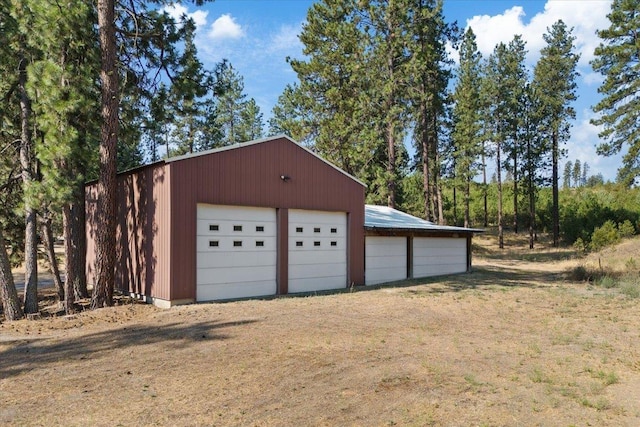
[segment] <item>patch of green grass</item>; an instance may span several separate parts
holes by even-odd
[[[599,286],[607,289],[616,288],[620,285],[617,279],[609,275],[606,275],[602,277],[598,279],[597,278],[596,284]]]
[[[580,400],[581,404],[586,407],[595,409],[599,411],[603,411],[611,408],[611,406],[607,399],[603,398],[598,398],[595,402],[588,399],[588,398],[585,397]]]
[[[473,388],[478,389],[484,386],[486,384],[482,382],[477,380],[473,374],[467,374],[462,378]]]
[[[536,367],[533,370],[529,376],[532,382],[537,383],[544,383],[551,384],[552,380],[546,375],[544,373],[541,369]]]
[[[620,287],[620,291],[625,295],[630,298],[636,299],[640,297],[640,279],[636,278],[628,277],[621,280]]]
[[[616,384],[620,381],[617,375],[613,371],[609,372],[602,371],[598,371],[597,376],[600,380],[602,380],[604,385],[607,386],[611,385]]]
[[[542,352],[542,351],[537,343],[534,343],[529,345],[529,349],[533,356],[539,356]]]
[[[560,334],[558,334],[552,338],[552,344],[555,345],[568,345],[574,343],[577,337],[574,337],[570,335]]]

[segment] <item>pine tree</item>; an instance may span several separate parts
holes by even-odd
[[[505,142],[509,134],[510,108],[510,99],[507,83],[507,46],[500,42],[487,60],[482,89],[484,93],[483,98],[493,100],[487,105],[488,109],[484,112],[487,123],[488,140],[494,142],[494,151],[496,159],[496,167],[495,174],[498,192],[497,197],[497,216],[499,245],[500,249],[504,248],[503,219],[503,193],[502,170],[503,166],[501,158]]]
[[[505,85],[502,90],[507,92],[503,95],[508,97],[507,104],[509,112],[507,113],[510,118],[507,122],[508,129],[505,149],[511,158],[511,165],[506,167],[507,172],[511,172],[513,180],[513,210],[514,214],[513,225],[514,232],[518,234],[518,183],[520,178],[519,173],[520,169],[519,162],[522,155],[522,133],[524,113],[524,104],[525,88],[527,84],[527,73],[525,63],[526,52],[525,43],[520,35],[516,35],[512,41],[507,45],[507,54],[504,72],[506,73]]]
[[[208,94],[212,85],[212,79],[206,71],[197,56],[197,51],[194,40],[195,36],[195,24],[190,20],[186,20],[180,33],[184,41],[184,48],[182,53],[177,59],[170,75],[172,83],[168,102],[172,113],[170,124],[172,128],[171,137],[176,147],[175,155],[194,152],[199,150],[201,145],[200,138],[200,131],[204,115],[205,102],[201,99]]]
[[[573,173],[573,165],[571,161],[567,161],[565,164],[563,176],[563,187],[566,188],[570,188],[571,186],[572,179]],[[575,180],[574,183],[575,185]]]
[[[604,96],[593,108],[594,112],[601,114],[592,123],[603,128],[599,135],[606,141],[598,146],[598,153],[608,156],[619,153],[625,145],[629,148],[623,159],[623,166],[619,171],[619,175],[625,184],[630,185],[640,174],[640,72],[639,68],[640,58],[640,0],[614,0],[611,5],[611,11],[607,16],[611,24],[609,28],[596,32],[602,41],[595,51],[595,58],[591,63],[594,70],[604,75],[605,79],[598,91]]]
[[[455,172],[456,180],[462,185],[464,196],[464,227],[470,227],[469,207],[470,201],[470,184],[477,173],[478,159],[482,148],[480,136],[481,129],[480,104],[481,55],[478,50],[473,31],[470,27],[463,36],[460,51],[459,68],[456,87],[453,96],[455,104],[453,111],[453,132],[452,137],[456,152]]]
[[[221,86],[221,95],[217,102],[217,110],[216,121],[218,126],[223,133],[222,145],[231,145],[237,143],[246,142],[240,132],[240,128],[242,119],[241,115],[246,106],[246,95],[244,92],[244,85],[242,76],[238,73],[230,63],[226,62],[220,65],[220,68],[217,73],[218,77],[218,82]]]
[[[446,51],[447,42],[456,41],[456,28],[445,23],[442,8],[442,2],[435,0],[413,0],[407,9],[409,30],[408,43],[411,58],[409,62],[407,71],[412,78],[410,85],[414,94],[410,98],[413,104],[414,128],[414,140],[418,159],[422,168],[424,198],[425,202],[425,218],[444,224],[441,182],[440,178],[441,152],[444,140],[441,131],[446,120],[448,99],[447,86],[452,72],[447,68],[451,63]]]
[[[386,162],[384,140],[380,134],[377,108],[379,99],[373,92],[380,79],[371,75],[376,72],[369,65],[369,58],[365,57],[366,39],[359,26],[364,18],[356,8],[356,1],[325,0],[313,4],[307,14],[307,19],[299,38],[304,46],[305,59],[288,61],[300,80],[296,88],[290,92],[291,97],[284,106],[294,114],[288,115],[287,128],[299,129],[313,150],[342,169],[370,184],[368,188],[368,198],[372,195],[378,200],[385,196],[386,190],[374,182],[386,181],[385,172],[379,169],[379,162]]]
[[[582,166],[580,160],[576,159],[573,165],[572,173],[572,177],[573,181],[575,187],[579,187],[581,184],[581,170]]]
[[[269,121],[269,135],[285,134],[291,137],[298,142],[309,145],[311,142],[313,133],[311,122],[305,115],[305,109],[301,107],[298,103],[302,97],[298,94],[298,85],[286,85],[283,92],[279,97],[277,102],[272,111],[272,116]]]
[[[2,303],[3,313],[6,319],[10,321],[21,319],[24,315],[20,303],[14,282],[8,255],[6,251],[6,246],[2,228],[0,226],[0,302]]]
[[[11,253],[13,259],[22,252],[20,242],[24,240],[24,221],[22,217],[17,217],[18,205],[23,197],[18,186],[21,179],[18,152],[21,144],[20,133],[20,126],[18,102],[14,102],[18,92],[18,77],[15,72],[18,68],[18,58],[16,54],[14,41],[18,34],[18,24],[11,14],[13,3],[4,0],[0,4],[0,55],[3,59],[0,63],[0,120],[2,131],[0,135],[0,292],[0,298],[6,320],[16,320],[22,318],[24,314],[15,286],[11,269],[11,260],[7,251],[7,238],[12,238],[14,244]]]
[[[587,182],[589,170],[589,164],[586,162],[584,162],[582,166],[581,186],[585,186]]]
[[[559,194],[558,187],[559,181],[558,166],[562,151],[561,144],[569,139],[570,120],[575,118],[575,112],[570,103],[576,99],[575,95],[577,74],[576,67],[580,56],[573,52],[575,37],[571,35],[572,30],[567,28],[563,21],[559,20],[543,35],[546,45],[541,51],[541,57],[535,67],[533,84],[536,95],[539,99],[540,110],[539,115],[542,125],[541,130],[549,141],[550,153],[552,161],[552,205],[553,227],[553,246],[558,247],[560,230],[559,217]]]
[[[239,125],[239,136],[245,141],[249,141],[261,138],[263,135],[263,116],[255,100],[251,97],[246,103],[240,115],[241,121]]]
[[[526,185],[526,194],[528,198],[529,236],[529,248],[533,250],[536,238],[536,199],[538,186],[543,182],[539,174],[544,167],[544,162],[543,155],[546,150],[544,145],[546,140],[540,136],[540,120],[538,103],[539,101],[534,93],[534,89],[530,83],[525,86],[524,106],[525,104],[523,125],[524,129],[523,137],[525,142],[525,146],[523,162],[524,174]]]
[[[72,310],[74,299],[87,297],[86,264],[84,182],[96,143],[87,135],[94,134],[98,127],[97,87],[94,83],[98,68],[98,52],[92,23],[96,13],[91,5],[80,5],[62,15],[58,6],[47,2],[34,2],[32,9],[35,13],[30,44],[43,50],[42,58],[32,63],[29,70],[29,94],[38,101],[34,104],[37,126],[42,135],[36,148],[41,178],[38,189],[39,201],[43,208],[43,236],[45,242],[52,239],[50,213],[61,210],[64,233],[66,267],[65,306],[68,311]],[[54,256],[50,254],[52,269],[57,270]]]
[[[97,188],[97,202],[96,222],[101,225],[96,230],[96,282],[93,289],[91,305],[93,309],[112,305],[115,275],[116,229],[117,208],[116,203],[116,183],[118,128],[120,99],[119,82],[119,73],[116,66],[117,54],[116,50],[117,46],[115,22],[115,0],[98,0],[98,27],[101,50],[101,69],[100,73],[102,98],[101,102],[102,120],[100,143],[100,163],[99,178]]]

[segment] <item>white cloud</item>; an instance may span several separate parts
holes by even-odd
[[[604,81],[604,77],[602,74],[595,72],[585,72],[587,73],[582,73],[582,77],[584,82],[586,86],[600,86]]]
[[[212,23],[208,36],[214,39],[235,39],[242,38],[245,34],[243,29],[230,14],[223,14]]]
[[[290,51],[301,52],[303,47],[298,37],[301,31],[302,23],[298,25],[282,25],[277,33],[272,37],[269,48],[269,52],[286,52]]]
[[[168,13],[177,23],[181,23],[184,16],[186,16],[194,21],[197,29],[206,25],[206,20],[208,13],[207,11],[197,10],[193,13],[189,13],[186,7],[179,3],[174,3],[163,7],[162,11]]]
[[[525,12],[523,6],[515,6],[506,10],[501,14],[491,16],[487,15],[475,16],[467,21],[467,26],[472,27],[477,38],[478,47],[484,56],[488,56],[493,50],[497,43],[502,42],[506,44],[512,40],[514,35],[520,34],[526,42],[526,47],[529,52],[528,61],[531,66],[539,56],[540,49],[544,47],[543,35],[557,20],[562,19],[569,28],[573,28],[573,34],[576,38],[575,43],[577,52],[581,54],[579,67],[588,67],[588,63],[593,57],[593,50],[600,43],[595,30],[608,27],[608,20],[605,16],[609,13],[611,0],[576,1],[572,0],[548,0],[543,11],[533,16],[529,22],[525,22]]]

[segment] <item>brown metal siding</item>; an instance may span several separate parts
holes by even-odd
[[[167,164],[171,172],[171,249],[171,299],[182,299],[195,298],[196,266],[196,204],[201,203],[295,209],[303,209],[348,212],[350,219],[348,264],[350,280],[356,284],[364,284],[364,187],[360,184],[288,140],[283,138],[243,147],[175,161]],[[282,174],[290,178],[286,181],[281,179]]]
[[[170,296],[169,229],[171,213],[169,207],[170,199],[168,177],[165,164],[158,164],[118,176],[118,187],[117,192],[118,202],[115,286],[120,290],[168,300]],[[95,262],[94,243],[95,228],[100,226],[95,220],[96,197],[95,197],[96,185],[89,185],[87,189],[87,270],[89,283],[93,283],[93,266]]]
[[[288,223],[288,209],[284,208],[277,209],[277,276],[276,278],[278,286],[277,295],[284,295],[288,293]]]

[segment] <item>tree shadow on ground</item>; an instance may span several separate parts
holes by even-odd
[[[95,355],[101,352],[163,342],[173,342],[183,348],[202,341],[218,341],[228,339],[232,336],[222,331],[238,326],[253,323],[257,320],[242,320],[240,321],[218,323],[210,321],[186,325],[179,323],[174,323],[159,326],[139,325],[128,326],[76,337],[59,340],[49,340],[45,338],[5,340],[1,344],[8,344],[9,348],[0,351],[0,379],[18,375],[33,368],[65,360],[90,359]]]
[[[425,286],[419,290],[407,290],[412,293],[436,293],[457,292],[471,289],[520,288],[545,288],[545,283],[551,283],[563,280],[563,273],[556,273],[541,271],[526,271],[501,267],[488,266],[473,267],[473,271],[469,273],[413,279],[370,286],[356,288],[357,291],[365,291],[388,288],[395,288]]]

